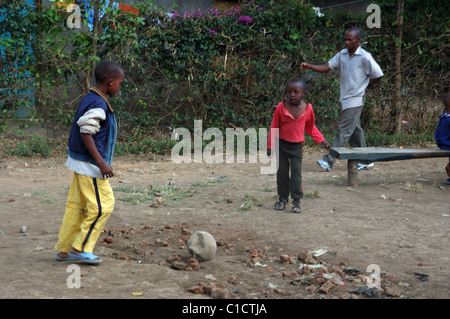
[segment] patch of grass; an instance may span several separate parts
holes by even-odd
[[[177,201],[188,197],[193,193],[189,190],[185,191],[180,190],[178,187],[171,185],[166,186],[156,185],[152,185],[149,189],[133,186],[120,186],[113,188],[113,191],[118,192],[124,193],[130,195],[119,198],[119,200],[132,204],[146,203],[150,202],[154,202],[160,200],[164,202],[168,200]]]
[[[202,182],[196,182],[192,184],[191,185],[191,186],[198,187],[206,187],[210,185],[219,184],[221,184],[227,182],[227,180],[225,179],[213,179],[215,180],[211,180]]]
[[[311,192],[308,192],[304,193],[304,196],[305,198],[314,199],[320,198],[320,194],[319,190],[315,190]]]
[[[409,191],[413,191],[419,193],[423,192],[422,185],[423,184],[418,183],[414,184],[406,183],[405,184],[402,188],[405,190]]]
[[[256,190],[264,192],[272,192],[276,191],[274,189],[266,188],[257,188]]]
[[[243,199],[244,201],[242,205],[236,210],[241,211],[248,211],[252,209],[254,205],[255,206],[262,206],[262,205],[257,198],[251,195],[246,194]]]
[[[44,190],[40,191],[38,191],[34,192],[34,195],[43,195],[48,194],[48,191]]]
[[[24,142],[19,143],[14,149],[7,149],[5,152],[10,155],[29,157],[34,156],[40,156],[47,157],[53,152],[46,138],[36,135],[34,136],[30,136],[28,140]]]

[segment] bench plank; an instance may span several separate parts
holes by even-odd
[[[402,160],[423,158],[442,157],[450,157],[450,151],[435,149],[407,149],[393,148],[371,147],[352,148],[350,147],[338,147],[330,149],[330,153],[340,160],[353,160],[382,161]]]

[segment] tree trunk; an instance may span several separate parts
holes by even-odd
[[[397,0],[397,5],[396,34],[395,58],[394,75],[394,108],[396,116],[395,120],[396,124],[396,132],[401,132],[402,128],[402,120],[403,114],[401,94],[402,80],[401,67],[402,45],[403,18],[404,4],[404,0]]]
[[[103,16],[100,18],[101,11],[104,11],[105,7],[101,4],[101,0],[95,0],[91,3],[93,4],[94,14],[92,36],[91,42],[92,50],[91,55],[92,59],[87,60],[88,67],[85,73],[85,81],[83,87],[84,91],[87,93],[92,85],[91,81],[95,66],[93,57],[96,57],[98,54],[98,39],[102,33],[103,25],[109,15],[109,12],[103,12]],[[108,6],[109,10],[115,4],[115,0],[110,0]]]

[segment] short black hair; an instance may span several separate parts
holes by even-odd
[[[305,92],[306,90],[306,82],[303,78],[299,77],[295,77],[295,78],[290,79],[287,84],[286,87],[286,88],[290,86],[291,84],[296,83],[300,84],[303,88]]]
[[[354,31],[357,38],[362,39],[363,35],[361,29],[360,29],[357,27],[351,27],[353,28],[349,28],[346,32],[346,33],[350,31]]]
[[[97,83],[103,83],[107,80],[111,78],[115,78],[123,73],[121,66],[117,63],[113,61],[109,60],[106,60],[102,61],[96,66],[94,74],[95,75],[95,79]]]

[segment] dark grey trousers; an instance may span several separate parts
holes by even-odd
[[[279,142],[278,166],[277,175],[277,186],[279,199],[287,201],[289,200],[289,196],[290,194],[294,202],[300,202],[301,198],[303,198],[302,181],[301,170],[302,172],[303,144],[301,143],[294,143],[285,141],[280,139]]]
[[[350,147],[366,147],[366,144],[364,136],[364,132],[361,126],[360,122],[360,118],[363,106],[345,109],[344,111],[341,120],[338,126],[335,139],[333,143],[332,147],[345,147],[349,143]],[[337,158],[329,153],[324,155],[323,160],[327,161],[331,167]]]

